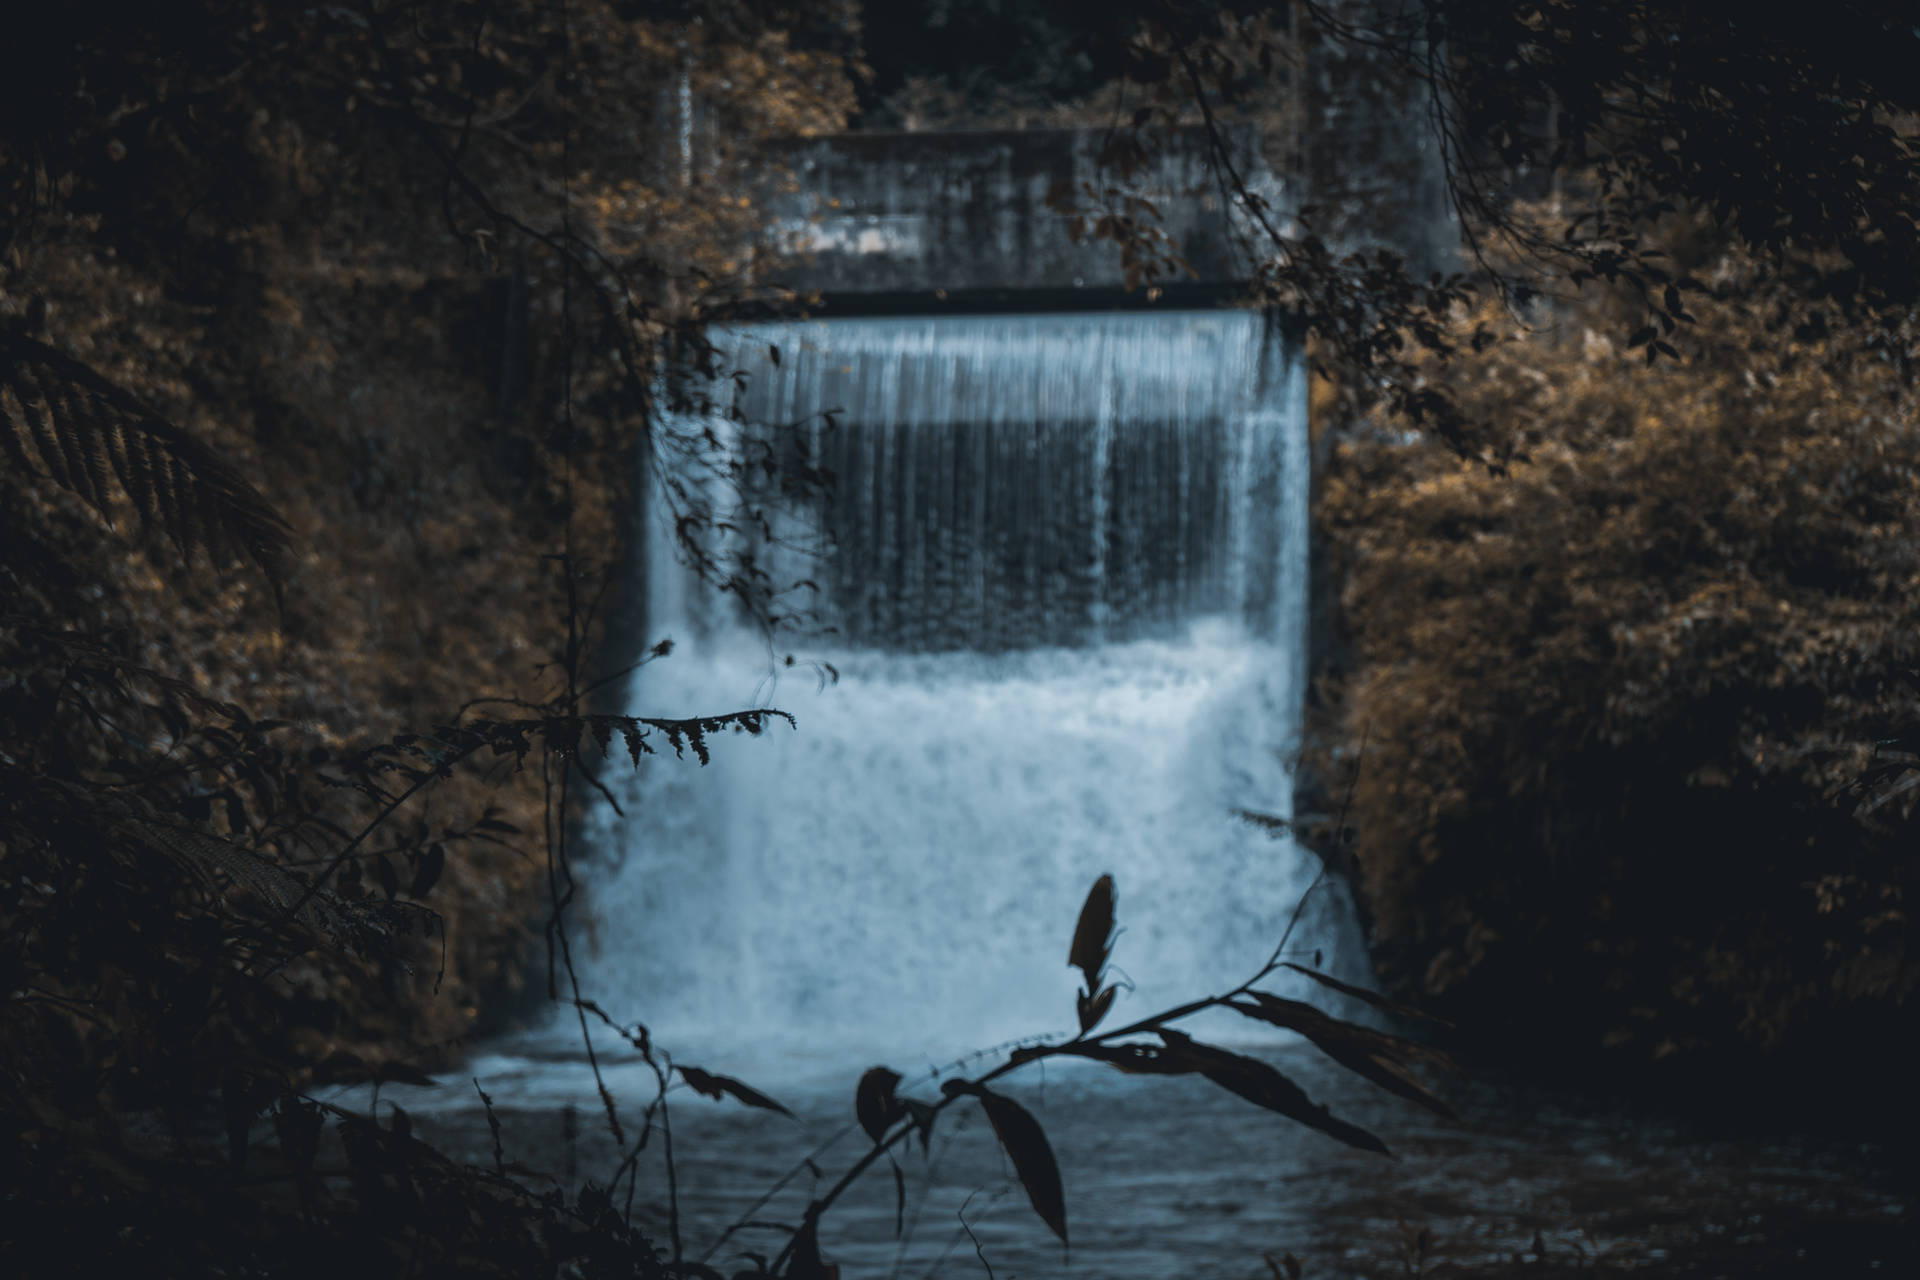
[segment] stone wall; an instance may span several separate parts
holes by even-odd
[[[1120,255],[1111,241],[1076,241],[1069,233],[1069,220],[1046,202],[1057,182],[1106,184],[1096,161],[1103,135],[1099,130],[1030,130],[1001,132],[845,134],[790,142],[781,156],[799,190],[775,199],[777,243],[791,255],[779,277],[801,290],[817,290],[843,309],[936,312],[969,306],[1032,305],[1093,308],[1149,302],[1146,289],[1125,290]],[[1224,299],[1249,278],[1253,262],[1245,214],[1223,202],[1202,129],[1181,130],[1132,189],[1157,201],[1166,233],[1198,277],[1166,282],[1155,300],[1170,305]],[[1228,140],[1251,187],[1281,213],[1291,208],[1291,191],[1258,160],[1257,138],[1249,131],[1234,131]]]
[[[1394,57],[1367,43],[1322,39],[1314,40],[1308,50],[1303,207],[1309,210],[1313,227],[1340,252],[1391,252],[1406,260],[1416,277],[1458,269],[1459,229],[1450,209],[1440,142],[1427,86],[1414,80]],[[1339,19],[1361,30],[1393,31],[1418,21],[1419,6],[1407,0],[1339,0],[1331,6]]]

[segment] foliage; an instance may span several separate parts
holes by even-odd
[[[1673,6],[1633,0],[1579,0],[1519,6],[1475,0],[1420,0],[1416,3],[1305,4],[1312,27],[1333,46],[1367,51],[1369,73],[1402,85],[1403,101],[1423,110],[1439,150],[1448,199],[1475,276],[1428,283],[1389,256],[1340,260],[1312,233],[1295,248],[1279,244],[1269,278],[1279,297],[1301,298],[1310,322],[1328,296],[1347,300],[1321,335],[1356,389],[1381,394],[1398,413],[1477,456],[1483,448],[1472,412],[1418,372],[1427,354],[1455,352],[1445,322],[1462,288],[1522,306],[1540,289],[1599,281],[1632,301],[1614,315],[1615,337],[1686,323],[1683,286],[1654,233],[1671,212],[1710,219],[1733,243],[1776,268],[1825,255],[1826,289],[1802,302],[1814,308],[1831,296],[1893,325],[1910,301],[1920,259],[1920,204],[1915,203],[1914,86],[1899,67],[1920,43],[1901,9],[1867,0],[1835,6],[1812,41],[1799,23],[1728,4]],[[1550,175],[1563,202],[1547,217],[1515,196],[1529,173]],[[1369,274],[1369,289],[1342,289]]]
[[[704,763],[717,734],[760,731],[780,713],[752,709],[685,721],[603,714],[593,700],[631,670],[608,623],[609,568],[623,561],[621,462],[650,460],[700,571],[754,600],[752,568],[698,558],[702,527],[761,517],[713,495],[762,460],[727,455],[709,433],[677,429],[720,370],[702,327],[780,295],[754,281],[753,140],[833,124],[846,107],[845,5],[710,6],[698,22],[590,3],[565,6],[193,6],[112,26],[81,7],[48,15],[39,57],[9,78],[0,177],[6,219],[0,359],[7,612],[0,620],[7,716],[0,738],[1,1132],[10,1154],[0,1248],[11,1264],[91,1274],[159,1258],[179,1272],[714,1274],[683,1257],[672,1180],[664,1250],[631,1226],[640,1155],[668,1126],[669,1087],[783,1111],[745,1081],[671,1061],[639,1027],[623,1031],[659,1084],[631,1141],[611,1092],[601,1094],[622,1165],[607,1183],[567,1197],[495,1153],[492,1169],[457,1166],[415,1138],[405,1111],[355,1115],[311,1096],[329,1082],[420,1082],[468,1030],[536,918],[524,902],[544,879],[549,992],[587,1020],[613,1021],[577,987],[564,914],[573,897],[571,818],[611,758],[639,765],[661,742]],[[874,1148],[847,1179],[965,1095],[982,1105],[1044,1222],[1066,1238],[1064,1185],[1038,1122],[988,1082],[1047,1053],[1153,1053],[1159,1071],[1191,1071],[1346,1141],[1380,1144],[1316,1108],[1266,1064],[1188,1041],[1168,1025],[1218,998],[1096,1036],[1114,908],[1105,880],[1073,949],[1086,974],[1079,1038],[1028,1052],[930,1102],[866,1088]],[[1318,1043],[1421,1097],[1394,1042],[1246,985],[1232,1008],[1278,1026],[1312,1023]],[[811,1208],[777,1266],[819,1275],[817,1226],[833,1195]],[[695,135],[699,163],[633,142]],[[264,570],[275,600],[263,601],[235,561]],[[132,509],[145,539],[102,536]]]
[[[1670,354],[1669,332],[1687,321],[1682,285],[1653,233],[1670,213],[1708,218],[1737,245],[1777,268],[1821,260],[1821,280],[1801,302],[1809,311],[1839,301],[1876,329],[1896,326],[1920,285],[1920,222],[1914,124],[1920,104],[1908,67],[1920,38],[1901,6],[1849,0],[1824,13],[1817,36],[1796,19],[1727,3],[1671,5],[1642,0],[1565,0],[1515,5],[1492,0],[1310,0],[1291,6],[1123,0],[1092,15],[1070,3],[980,7],[960,17],[941,4],[919,6],[923,21],[952,27],[953,41],[932,54],[875,51],[877,88],[901,84],[887,110],[899,115],[935,101],[963,120],[1003,101],[1002,114],[1031,115],[1022,94],[1082,100],[1082,120],[1106,128],[1105,163],[1121,187],[1188,120],[1206,125],[1220,182],[1251,217],[1257,300],[1292,314],[1316,340],[1316,359],[1355,411],[1379,404],[1473,458],[1487,452],[1482,423],[1424,370],[1432,356],[1472,352],[1449,318],[1464,301],[1491,298],[1524,308],[1540,290],[1597,281],[1630,301],[1611,316],[1617,340],[1656,325],[1655,357]],[[1379,243],[1338,221],[1368,216],[1314,188],[1301,208],[1270,208],[1235,165],[1225,130],[1237,119],[1259,120],[1280,145],[1267,157],[1278,172],[1323,180],[1355,165],[1393,161],[1418,170],[1433,155],[1462,256],[1406,243]],[[998,87],[953,63],[969,40],[1030,32],[1037,48],[1061,51],[1044,69],[1010,65]],[[1389,157],[1356,154],[1340,122],[1371,99],[1393,138],[1422,140]],[[1110,220],[1099,233],[1144,262],[1157,258],[1152,217]],[[1546,218],[1523,198],[1548,186],[1564,201]],[[1417,171],[1382,198],[1417,201]],[[1315,86],[1338,80],[1333,98]]]
[[[651,411],[663,370],[708,358],[687,336],[745,296],[752,209],[735,152],[763,136],[835,125],[846,107],[844,12],[836,4],[712,7],[701,25],[606,4],[445,6],[429,16],[392,6],[183,5],[107,22],[83,4],[46,11],[8,45],[0,155],[0,314],[8,318],[0,369],[11,625],[86,639],[90,660],[164,674],[184,691],[288,722],[268,754],[343,757],[415,726],[447,722],[477,692],[552,697],[568,671],[603,689],[639,650],[605,571],[623,561],[636,441],[655,435],[641,456],[728,468]],[[447,931],[449,999],[355,1009],[345,1025],[436,1041],[468,1031],[491,985],[515,980],[518,923],[499,919],[541,875],[523,841],[496,832],[454,856],[436,898]],[[537,827],[542,788],[523,773],[460,768],[441,790],[449,813],[496,808],[511,825]],[[695,175],[660,162],[681,105],[661,89],[680,75],[718,128]],[[121,526],[130,512],[174,542],[95,549],[67,494]],[[211,577],[175,557],[204,548],[217,569],[231,550],[267,569],[280,606],[247,575]],[[441,840],[425,820],[376,851],[408,864]],[[41,649],[19,679],[59,689],[67,652]],[[689,525],[728,515],[703,497]],[[431,985],[419,974],[397,980],[418,997]],[[580,671],[589,654],[609,663],[607,674]]]
[[[1384,967],[1395,980],[1493,1028],[1502,1008],[1529,1007],[1526,1043],[1584,1052],[1601,1044],[1642,1059],[1736,1045],[1837,1050],[1841,1033],[1869,1039],[1906,1008],[1920,972],[1907,943],[1911,800],[1885,788],[1846,798],[1882,744],[1919,713],[1920,447],[1910,428],[1916,403],[1902,366],[1915,338],[1910,323],[1864,331],[1809,303],[1806,288],[1835,262],[1754,256],[1697,223],[1681,222],[1661,238],[1689,320],[1654,368],[1654,327],[1615,340],[1638,294],[1592,288],[1518,318],[1491,306],[1459,312],[1447,340],[1479,356],[1426,368],[1511,461],[1496,474],[1399,422],[1336,444],[1318,518],[1337,550],[1352,659],[1338,686],[1336,742],[1370,744],[1354,806],[1355,849]]]
[[[0,1248],[84,1273],[166,1259],[179,1270],[709,1274],[631,1229],[637,1165],[674,1086],[778,1110],[747,1083],[676,1063],[627,1030],[659,1084],[632,1143],[602,1090],[623,1165],[606,1187],[537,1194],[497,1150],[492,1170],[454,1167],[413,1138],[409,1118],[331,1112],[306,1094],[329,1080],[417,1081],[517,973],[534,888],[546,887],[549,992],[586,1019],[607,1016],[569,984],[570,818],[613,748],[639,764],[655,736],[700,758],[720,730],[760,731],[769,711],[674,722],[599,714],[593,699],[641,658],[610,590],[636,458],[662,478],[676,529],[765,520],[729,505],[759,460],[673,426],[720,374],[703,328],[788,297],[764,281],[754,241],[760,138],[838,126],[851,108],[856,21],[845,0],[663,4],[282,5],[242,3],[65,7],[22,17],[0,50],[0,588],[0,886],[0,1132],[10,1165]],[[1697,289],[1635,232],[1675,204],[1713,213],[1758,257],[1733,257],[1719,382],[1661,383],[1662,408],[1586,418],[1619,389],[1597,375],[1538,383],[1498,342],[1476,416],[1439,392],[1423,353],[1475,349],[1501,318],[1450,319],[1474,282],[1414,279],[1390,256],[1356,260],[1262,210],[1264,302],[1300,309],[1338,357],[1459,450],[1526,469],[1484,540],[1515,558],[1462,563],[1431,548],[1485,493],[1427,450],[1354,449],[1347,463],[1379,484],[1331,510],[1410,492],[1402,546],[1367,546],[1359,583],[1511,581],[1526,607],[1493,612],[1527,657],[1472,660],[1499,707],[1465,706],[1453,671],[1368,667],[1359,713],[1405,673],[1467,763],[1555,761],[1493,819],[1411,755],[1387,773],[1433,793],[1365,796],[1363,856],[1389,941],[1450,992],[1470,990],[1501,924],[1613,880],[1639,890],[1659,861],[1600,857],[1552,825],[1641,761],[1681,799],[1726,791],[1716,891],[1670,891],[1661,925],[1731,920],[1704,939],[1635,926],[1568,962],[1672,978],[1667,1000],[1770,1036],[1842,998],[1897,999],[1910,985],[1891,833],[1809,866],[1815,795],[1903,703],[1888,679],[1908,663],[1909,462],[1883,422],[1906,408],[1900,303],[1911,298],[1902,30],[1853,5],[1834,29],[1876,35],[1875,57],[1842,66],[1825,44],[1768,99],[1785,131],[1816,120],[1822,141],[1804,150],[1721,145],[1799,33],[1709,11],[1601,5],[1602,22],[1430,0],[1415,21],[1356,27],[1343,6],[1304,6],[1326,38],[1379,49],[1383,66],[1438,95],[1459,208],[1546,268],[1629,288],[1607,321],[1652,355],[1678,356]],[[1444,1112],[1416,1075],[1432,1052],[1257,988],[1283,961],[1230,992],[1104,1032],[1113,887],[1093,892],[1071,951],[1085,977],[1076,1038],[1029,1048],[926,1101],[869,1072],[855,1099],[874,1146],[800,1222],[774,1269],[820,1276],[818,1223],[844,1187],[965,1097],[981,1104],[1043,1223],[1067,1238],[1066,1186],[1038,1123],[991,1082],[1045,1056],[1080,1056],[1141,1074],[1192,1074],[1352,1145],[1381,1149],[1261,1061],[1190,1041],[1172,1023],[1216,1006],[1295,1032],[1383,1088]],[[1197,112],[1234,187],[1222,130],[1302,54],[1292,30],[1245,6],[1112,5],[1083,31],[1099,107],[1145,94],[1114,131],[1109,160],[1122,174]],[[1587,166],[1589,214],[1550,240],[1472,183],[1538,155],[1525,129],[1557,102],[1581,112],[1554,136]],[[1692,594],[1669,599],[1628,573],[1561,584],[1524,556],[1544,547],[1614,556],[1644,531]],[[1549,873],[1523,866],[1501,889],[1560,891],[1517,908],[1485,895],[1455,836],[1546,829]],[[1823,330],[1852,308],[1875,318],[1840,405],[1813,361],[1841,354]],[[1093,228],[1153,263],[1152,220],[1115,187],[1127,216]],[[697,569],[772,613],[753,568],[701,557]],[[1852,822],[1906,820],[1905,774],[1890,774]],[[1417,628],[1386,592],[1369,636]],[[221,568],[235,558],[266,569],[275,600]],[[1828,199],[1801,195],[1835,163],[1855,179]],[[143,542],[101,536],[130,506],[147,524]],[[1539,421],[1514,431],[1501,368]],[[1825,292],[1748,290],[1788,269]],[[1572,722],[1559,687],[1592,690],[1590,722]],[[1618,634],[1588,592],[1633,604]],[[1788,874],[1738,878],[1732,848]],[[1480,624],[1471,604],[1417,619],[1462,627]],[[1679,857],[1685,848],[1622,821],[1617,831]],[[1523,306],[1528,275],[1481,282]],[[1391,823],[1422,812],[1437,824],[1400,842]],[[1649,938],[1671,964],[1624,965]],[[1493,724],[1540,731],[1523,754]],[[1586,502],[1546,510],[1584,475]]]
[[[902,1094],[903,1076],[883,1065],[870,1068],[855,1090],[854,1111],[872,1144],[807,1211],[771,1264],[748,1275],[774,1274],[807,1280],[835,1274],[821,1256],[817,1233],[822,1218],[863,1173],[885,1158],[890,1162],[903,1205],[905,1182],[892,1153],[916,1137],[927,1144],[940,1116],[965,1099],[977,1101],[1038,1218],[1065,1244],[1070,1242],[1063,1175],[1039,1121],[1015,1100],[987,1086],[1032,1063],[1063,1056],[1088,1059],[1134,1075],[1198,1075],[1228,1092],[1357,1149],[1390,1154],[1382,1140],[1313,1103],[1298,1085],[1265,1060],[1193,1040],[1174,1025],[1208,1010],[1229,1009],[1262,1023],[1300,1034],[1334,1061],[1394,1093],[1450,1118],[1452,1113],[1415,1073],[1425,1069],[1456,1070],[1446,1054],[1423,1043],[1335,1018],[1313,1006],[1260,989],[1259,985],[1289,970],[1382,1008],[1396,1008],[1379,996],[1284,959],[1298,912],[1258,971],[1223,995],[1201,998],[1100,1033],[1089,1019],[1086,989],[1076,997],[1082,1030],[1069,1038],[1018,1046],[996,1065],[972,1079],[955,1075],[940,1081],[938,1101]],[[1116,892],[1112,876],[1102,875],[1089,891],[1069,947],[1068,965],[1082,969],[1089,989],[1097,987],[1111,960]],[[653,1051],[642,1029],[631,1038],[652,1063]],[[752,1211],[722,1232],[722,1242],[746,1225]],[[771,1099],[734,1094],[749,1105],[767,1106]]]
[[[551,947],[564,954],[572,796],[593,785],[608,746],[637,762],[661,742],[702,759],[721,730],[759,731],[765,712],[674,722],[600,714],[595,700],[647,653],[620,625],[608,568],[622,564],[635,459],[714,460],[670,431],[653,398],[675,368],[711,361],[699,327],[755,297],[736,142],[838,124],[845,109],[845,5],[711,5],[702,24],[613,4],[346,5],[178,4],[140,11],[82,3],[20,17],[0,51],[0,647],[0,1131],[8,1150],[0,1252],[88,1273],[162,1252],[181,1269],[490,1266],[514,1275],[562,1263],[597,1211],[420,1161],[404,1124],[341,1116],[344,1167],[313,1164],[322,1120],[302,1091],[336,1080],[409,1080],[510,1004],[545,910]],[[696,174],[659,162],[675,129],[679,77],[719,130]],[[650,1244],[625,1231],[598,1235],[628,1274],[658,1272]],[[271,1109],[288,1167],[254,1178]]]
[[[116,482],[146,521],[162,527],[183,556],[201,544],[217,564],[229,550],[272,572],[287,552],[287,529],[252,486],[207,449],[87,367],[38,342],[20,335],[0,335],[0,363],[8,382],[0,388],[0,445],[18,469],[32,475],[36,462],[56,481],[107,517],[113,512]]]

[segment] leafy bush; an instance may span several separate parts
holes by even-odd
[[[1911,322],[1856,324],[1819,261],[1755,261],[1723,249],[1703,229],[1671,231],[1676,302],[1693,323],[1645,327],[1619,345],[1644,305],[1622,282],[1514,317],[1493,308],[1457,317],[1460,359],[1426,368],[1480,425],[1477,461],[1389,423],[1336,444],[1317,515],[1333,547],[1350,655],[1324,728],[1341,751],[1368,742],[1354,805],[1355,850],[1384,971],[1516,1043],[1583,1051],[1603,1044],[1637,1057],[1733,1046],[1819,1045],[1812,1032],[1870,1031],[1913,993],[1920,966],[1909,950],[1904,900],[1914,881],[1912,845],[1895,828],[1911,798],[1855,788],[1883,740],[1920,714],[1920,434],[1915,433]]]

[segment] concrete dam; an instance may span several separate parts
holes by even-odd
[[[1065,943],[1091,880],[1115,874],[1126,933],[1117,958],[1138,988],[1121,1001],[1144,1012],[1256,968],[1315,871],[1310,856],[1245,824],[1235,810],[1289,815],[1288,768],[1304,684],[1308,467],[1304,373],[1297,344],[1274,318],[1233,306],[1249,271],[1242,214],[1221,199],[1198,136],[1178,140],[1143,179],[1191,276],[1129,291],[1115,246],[1074,236],[1046,196],[1056,183],[1099,183],[1096,134],[1067,132],[858,135],[795,142],[784,157],[799,186],[777,223],[794,287],[820,294],[811,318],[743,326],[713,335],[734,378],[706,430],[722,449],[797,448],[835,478],[830,490],[785,513],[751,550],[773,584],[802,584],[807,622],[773,637],[690,577],[663,517],[651,520],[644,563],[649,637],[672,637],[675,654],[638,672],[627,700],[636,711],[677,716],[757,703],[792,711],[800,729],[716,753],[711,766],[644,769],[606,841],[619,868],[596,889],[594,984],[684,1046],[833,1042],[913,1058],[1061,1028],[1073,1020]],[[1262,197],[1283,217],[1288,194],[1235,134]],[[1330,925],[1318,946],[1352,945]]]

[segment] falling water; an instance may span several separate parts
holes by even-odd
[[[1303,372],[1294,350],[1256,313],[1216,311],[840,320],[745,327],[722,340],[743,380],[735,418],[782,428],[837,484],[780,533],[819,550],[772,555],[773,577],[817,584],[812,631],[775,642],[690,585],[664,529],[654,529],[647,559],[652,634],[675,639],[674,655],[637,673],[630,697],[636,713],[683,715],[770,704],[795,714],[799,730],[717,742],[710,767],[650,761],[602,837],[618,864],[596,897],[595,987],[681,1046],[778,1045],[858,1062],[869,1052],[903,1062],[1071,1025],[1075,975],[1064,966],[1068,939],[1088,884],[1110,870],[1121,888],[1117,969],[1136,985],[1118,1011],[1136,1015],[1233,984],[1259,967],[1312,876],[1308,856],[1235,818],[1236,808],[1289,816],[1292,788],[1283,762],[1298,720],[1304,665],[1308,463]]]
[[[1291,788],[1281,762],[1299,712],[1305,594],[1307,455],[1298,357],[1245,313],[839,321],[746,329],[726,339],[732,363],[748,372],[740,416],[778,425],[841,409],[801,435],[809,457],[839,474],[835,493],[777,530],[824,553],[764,558],[777,583],[801,575],[820,584],[815,628],[775,644],[687,582],[662,536],[645,559],[655,634],[673,634],[675,655],[640,671],[629,697],[637,711],[681,714],[768,703],[793,711],[800,729],[715,741],[711,767],[653,759],[636,776],[589,872],[600,947],[582,982],[615,1017],[644,1019],[676,1060],[743,1077],[790,1105],[798,1119],[674,1096],[672,1143],[655,1140],[637,1168],[636,1222],[656,1240],[680,1237],[724,1268],[785,1238],[766,1223],[793,1223],[867,1147],[853,1120],[854,1080],[876,1061],[895,1066],[922,1100],[937,1093],[919,1069],[1018,1035],[1073,1029],[1068,937],[1089,881],[1112,870],[1122,890],[1115,967],[1137,984],[1116,1012],[1132,1018],[1234,984],[1263,961],[1310,877],[1305,857],[1231,817],[1236,806],[1286,815]],[[930,1145],[854,1183],[821,1225],[825,1253],[850,1276],[1238,1277],[1265,1272],[1259,1254],[1299,1253],[1314,1275],[1383,1274],[1404,1265],[1411,1220],[1455,1266],[1484,1270],[1522,1252],[1598,1250],[1627,1268],[1742,1247],[1762,1219],[1834,1221],[1833,1240],[1889,1241],[1912,1196],[1838,1149],[1731,1140],[1724,1133],[1502,1089],[1448,1090],[1471,1130],[1417,1113],[1297,1044],[1256,1048],[1336,1114],[1385,1137],[1398,1162],[1349,1153],[1194,1077],[1146,1080],[1050,1059],[1000,1084],[1041,1122],[1061,1168],[1074,1239],[1069,1253],[1038,1222],[972,1108],[957,1108]],[[537,1167],[600,1174],[631,1154],[576,1114],[602,1106],[573,1028],[499,1046],[469,1067],[497,1109],[477,1116],[467,1090],[411,1090],[413,1130],[483,1166],[502,1150]],[[1338,908],[1308,920],[1297,943],[1353,978],[1364,970],[1352,925]],[[598,1067],[633,1134],[654,1073],[604,1040]],[[689,423],[751,459],[762,436],[727,422]],[[837,684],[776,660],[789,648],[839,668]],[[1202,1039],[1245,1037],[1251,1024],[1224,1013]]]

